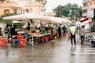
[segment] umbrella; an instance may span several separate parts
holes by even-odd
[[[47,19],[52,23],[59,23],[57,24],[62,23],[62,19],[58,17],[47,16]]]
[[[35,14],[30,13],[27,13],[23,14],[15,15],[13,16],[3,17],[3,19],[14,20],[19,20],[32,19],[42,19],[42,16]]]
[[[63,23],[67,24],[71,24],[72,22],[69,20],[65,18],[63,18]]]
[[[48,18],[48,16],[39,15],[37,14],[30,13],[26,13],[24,14],[15,15],[13,16],[3,17],[3,19],[14,20],[31,20],[31,18],[34,22],[39,23],[47,23],[52,22],[50,23],[55,23],[55,21],[50,20],[53,18]]]
[[[33,19],[36,23],[62,23],[63,21],[63,23],[67,21],[69,22],[69,20],[62,18],[57,17],[45,16],[31,13],[26,13],[24,14],[15,15],[13,16],[3,17],[3,19],[14,20],[29,20]]]

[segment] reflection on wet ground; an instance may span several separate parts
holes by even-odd
[[[95,48],[90,47],[92,46],[87,45],[81,46],[80,44],[75,46],[71,46],[70,41],[68,41],[66,37],[65,37],[61,39],[53,42],[49,42],[39,45],[32,46],[28,46],[24,48],[13,48],[9,45],[5,48],[0,48],[0,63],[95,63]]]

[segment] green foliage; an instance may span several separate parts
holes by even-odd
[[[45,35],[48,34],[47,30],[41,30],[41,34]]]
[[[5,14],[0,17],[12,16],[17,14],[9,13],[7,14]]]
[[[14,23],[14,25],[15,27],[21,29],[19,28],[23,28],[21,27],[25,24],[21,23]]]
[[[10,20],[3,20],[2,16],[1,18],[0,16],[0,22],[3,22],[11,26],[12,26],[12,21]]]
[[[3,20],[3,17],[15,15],[16,14],[8,13],[10,14],[5,14],[0,17],[0,22],[3,22],[10,26],[12,26],[12,20]]]
[[[12,21],[10,20],[4,20],[7,25],[12,26]]]
[[[71,4],[69,3],[65,5],[64,6],[60,5],[54,9],[53,10],[56,14],[57,17],[65,16],[66,17],[71,17],[71,19],[75,19],[77,17],[81,17],[82,15],[82,7],[77,5],[78,4]]]

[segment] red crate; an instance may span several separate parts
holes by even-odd
[[[23,38],[19,40],[21,41],[20,47],[25,47],[26,45],[26,40],[27,39]]]
[[[0,45],[1,47],[6,46],[6,38],[0,38]]]
[[[17,39],[23,39],[24,37],[24,35],[17,35]]]
[[[44,37],[41,38],[42,43],[46,42],[45,41]]]
[[[49,36],[46,36],[45,39],[45,41],[49,41]]]
[[[12,38],[9,38],[8,41],[8,43],[12,43]]]
[[[50,40],[53,39],[52,35],[49,36]]]

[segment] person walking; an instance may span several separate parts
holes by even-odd
[[[61,27],[59,25],[58,30],[59,38],[61,38]]]
[[[63,28],[63,34],[67,33],[66,32],[66,26],[65,25],[61,28]]]
[[[79,33],[81,40],[81,44],[83,44],[85,37],[85,31],[84,27],[86,26],[81,26],[80,31],[79,29]]]
[[[75,25],[71,25],[69,28],[69,32],[71,36],[71,45],[76,45],[76,26]]]

